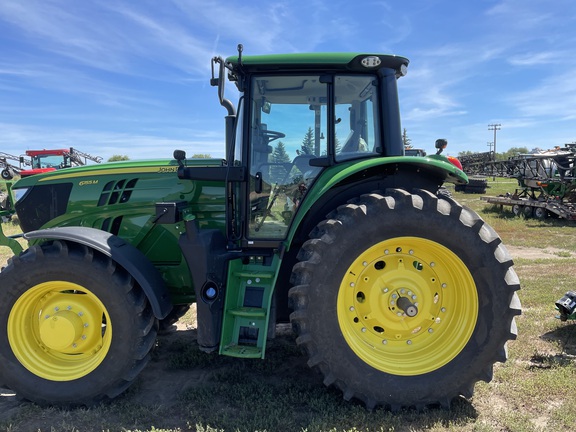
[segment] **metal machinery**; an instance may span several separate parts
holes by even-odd
[[[0,232],[0,243],[10,247],[15,255],[0,273],[0,383],[28,400],[55,405],[90,405],[122,394],[147,363],[159,325],[174,322],[194,302],[197,308],[197,342],[201,350],[235,357],[264,359],[267,339],[274,337],[276,324],[290,322],[311,365],[324,375],[324,383],[342,390],[345,399],[358,398],[370,408],[379,405],[395,409],[403,407],[449,406],[454,397],[471,397],[476,381],[490,381],[494,362],[506,361],[506,341],[516,338],[515,316],[520,315],[519,282],[501,239],[476,213],[439,192],[444,183],[465,184],[466,174],[441,154],[424,157],[404,156],[396,83],[406,72],[408,60],[398,56],[358,53],[326,53],[244,56],[240,45],[237,56],[212,58],[212,85],[217,86],[220,104],[225,108],[225,159],[190,159],[179,149],[171,160],[132,161],[78,167],[23,178],[13,185],[14,206],[28,245],[25,250]],[[236,85],[238,106],[223,96],[226,80]]]
[[[22,156],[15,156],[4,152],[0,152],[0,172],[2,180],[11,180],[15,174],[20,174],[23,166],[30,165],[30,162]],[[15,161],[19,163],[17,165],[13,163],[8,161]]]
[[[509,206],[514,214],[543,219],[553,216],[570,220],[576,220],[576,143],[572,143],[536,154],[524,154],[509,158],[506,162],[506,168],[507,176],[517,179],[519,187],[512,193],[496,197],[481,197],[488,203],[503,206]]]

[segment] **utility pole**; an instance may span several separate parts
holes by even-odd
[[[496,131],[501,129],[501,124],[489,124],[488,126],[488,130],[494,131],[494,139],[493,143],[494,155],[494,162],[496,159]]]
[[[489,147],[490,159],[495,162],[496,159],[495,152],[492,151],[492,148],[494,144],[494,142],[487,142],[487,144]],[[490,169],[492,173],[493,177],[493,181],[495,180],[494,171],[494,164],[491,164],[490,167],[491,167]]]
[[[494,157],[492,152],[493,142],[487,142],[487,146],[489,146],[489,151],[492,157],[493,159]]]

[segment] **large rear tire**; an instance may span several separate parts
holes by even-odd
[[[497,234],[474,212],[445,197],[438,197],[426,191],[408,192],[394,188],[383,194],[369,194],[337,209],[318,225],[300,251],[292,276],[293,287],[289,293],[294,311],[290,318],[298,334],[297,342],[309,355],[309,365],[321,369],[326,385],[335,385],[343,391],[345,399],[358,398],[371,408],[379,404],[394,409],[413,406],[420,408],[431,405],[449,406],[452,399],[460,395],[471,397],[477,380],[491,381],[494,362],[506,360],[506,341],[516,337],[515,316],[520,314],[520,304],[516,292],[520,287],[510,257]]]
[[[158,325],[145,294],[131,276],[111,259],[85,246],[63,241],[56,241],[39,246],[33,246],[18,257],[14,257],[0,274],[0,285],[2,289],[2,301],[0,305],[0,382],[15,391],[19,396],[43,405],[58,405],[62,406],[91,405],[117,396],[130,385],[149,360],[149,353],[155,341]]]

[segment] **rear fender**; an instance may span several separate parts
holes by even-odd
[[[104,231],[87,227],[57,227],[25,233],[23,237],[28,240],[44,239],[49,240],[63,240],[78,243],[94,249],[109,257],[129,272],[142,288],[150,302],[155,316],[159,319],[165,318],[172,309],[172,304],[167,287],[159,272],[143,253],[134,246],[119,237]]]
[[[469,181],[465,173],[451,163],[444,157],[431,157],[397,156],[398,157],[377,158],[352,161],[335,165],[326,169],[308,191],[298,210],[286,241],[288,248],[297,232],[301,230],[301,226],[307,219],[314,218],[318,208],[318,203],[323,201],[325,196],[330,196],[329,192],[334,190],[345,184],[350,189],[350,184],[358,184],[361,191],[363,180],[378,176],[386,180],[381,182],[389,187],[398,187],[408,189],[419,187],[425,188],[421,184],[433,182],[439,186],[446,182],[458,184],[465,184]],[[361,193],[368,193],[373,189],[374,182],[366,181],[366,186]],[[336,208],[337,203],[331,208]],[[322,218],[327,215],[323,214]]]

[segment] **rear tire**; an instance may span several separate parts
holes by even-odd
[[[130,385],[149,360],[149,352],[154,344],[158,326],[147,297],[132,277],[108,257],[84,246],[64,241],[56,241],[38,246],[33,246],[18,257],[13,257],[0,275],[1,294],[0,311],[0,381],[16,392],[19,396],[43,405],[58,405],[62,406],[91,405],[117,396]]]
[[[510,257],[497,234],[477,214],[449,199],[420,190],[413,194],[395,188],[384,195],[375,193],[363,196],[331,213],[328,219],[318,225],[300,251],[292,276],[293,287],[289,294],[294,310],[290,319],[298,335],[297,342],[309,355],[309,365],[321,370],[326,385],[334,385],[342,391],[345,399],[358,398],[370,408],[380,405],[395,409],[413,406],[420,408],[438,404],[448,407],[452,399],[460,395],[470,398],[477,380],[491,381],[494,362],[506,360],[506,341],[516,337],[515,316],[520,314],[520,303],[515,291],[520,288]]]

